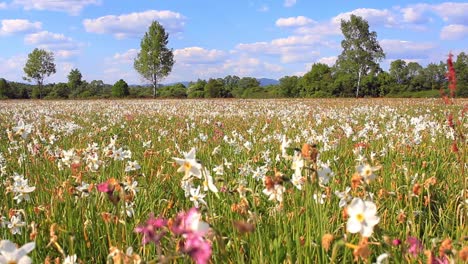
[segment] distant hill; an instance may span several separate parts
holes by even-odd
[[[279,81],[274,79],[264,78],[258,78],[256,79],[260,82],[260,86],[276,85],[279,84]],[[180,82],[176,82],[163,84],[163,86],[169,86],[181,83],[182,84],[187,88],[190,82],[188,81],[182,81]]]
[[[276,85],[279,84],[279,81],[274,79],[264,78],[258,78],[256,79],[260,82],[260,86]]]

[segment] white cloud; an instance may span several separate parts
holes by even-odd
[[[428,58],[431,53],[435,50],[436,46],[432,43],[421,43],[409,41],[402,40],[388,39],[384,39],[379,42],[382,48],[386,54],[386,59],[424,59]]]
[[[287,7],[291,7],[295,5],[296,4],[296,0],[285,0],[284,2],[284,6]]]
[[[313,20],[304,16],[296,16],[298,17],[280,18],[276,21],[276,26],[281,27],[292,27],[305,26],[316,22]]]
[[[99,5],[101,2],[101,0],[14,0],[11,4],[22,6],[26,10],[50,10],[55,11],[66,12],[72,15],[78,15],[82,10],[84,8],[89,5]]]
[[[430,6],[430,9],[438,15],[445,21],[461,24],[467,25],[468,23],[468,3],[465,3],[446,2],[444,3]]]
[[[4,78],[10,81],[22,81],[22,78],[24,74],[23,71],[27,58],[27,56],[23,55],[15,55],[9,58],[4,58],[0,57],[0,62],[1,60],[0,66],[1,78]]]
[[[323,57],[316,61],[319,63],[322,63],[327,65],[331,67],[332,66],[333,66],[338,58],[337,56],[332,56],[328,57]]]
[[[220,62],[226,58],[225,52],[215,49],[209,50],[199,47],[186,47],[188,48],[178,49],[174,51],[174,55],[176,63],[191,64],[210,64]]]
[[[24,39],[25,43],[30,45],[34,45],[40,48],[53,51],[56,57],[68,58],[79,54],[79,49],[81,44],[74,41],[73,39],[62,34],[59,34],[46,31],[42,31],[40,32],[27,35]]]
[[[419,24],[425,24],[431,21],[430,17],[424,14],[425,10],[427,9],[427,5],[425,4],[418,4],[420,5],[410,6],[412,7],[403,8],[399,11],[403,14],[403,21],[408,23]]]
[[[236,50],[258,55],[271,55],[280,57],[282,63],[309,62],[315,60],[320,54],[319,49],[324,48],[334,48],[334,45],[330,42],[321,40],[321,36],[317,35],[307,35],[291,36],[284,38],[273,39],[271,42],[259,42],[246,44],[242,43],[236,46]]]
[[[110,34],[119,39],[131,37],[142,37],[147,30],[151,23],[155,20],[162,24],[166,30],[171,33],[177,33],[181,32],[185,24],[185,17],[179,13],[166,10],[162,11],[152,10],[142,12],[126,14],[118,16],[112,15],[105,16],[94,19],[84,19],[83,24],[87,32],[102,34]]]
[[[41,29],[42,27],[42,23],[40,22],[30,22],[29,20],[21,19],[6,19],[1,21],[0,36],[3,35],[8,35],[18,33],[28,33],[35,32]]]
[[[454,24],[443,27],[440,34],[440,38],[443,40],[460,40],[464,39],[468,37],[468,26],[457,24]]]
[[[368,21],[370,26],[378,26],[382,25],[386,27],[392,27],[397,24],[397,20],[394,14],[390,11],[386,9],[381,10],[377,9],[365,8],[360,8],[354,10],[350,12],[342,13],[332,18],[332,23],[340,27],[341,20],[349,20],[351,15],[353,14],[357,16],[363,17],[364,19]]]
[[[119,64],[124,63],[128,63],[132,65],[133,65],[134,60],[138,54],[139,51],[136,49],[130,49],[123,53],[117,53],[113,56],[113,60],[117,61]]]

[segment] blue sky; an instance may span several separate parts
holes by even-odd
[[[299,0],[151,0],[0,0],[0,77],[13,81],[21,81],[27,55],[36,47],[54,51],[58,71],[45,82],[65,82],[71,69],[78,68],[86,81],[101,80],[111,84],[122,78],[132,84],[145,83],[133,69],[133,60],[140,47],[140,41],[152,20],[158,20],[170,34],[169,47],[173,48],[176,62],[172,72],[162,83],[221,77],[231,75],[273,78],[277,79],[287,75],[302,75],[309,70],[313,63],[321,62],[332,65],[341,51],[340,43],[342,39],[339,25],[340,19],[347,19],[352,13],[363,17],[369,21],[370,29],[377,32],[378,39],[387,56],[381,64],[385,70],[393,59],[403,59],[424,65],[445,60],[448,53],[468,52],[468,1],[386,1],[364,0],[357,1],[335,0],[321,1]]]

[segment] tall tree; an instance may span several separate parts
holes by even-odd
[[[24,68],[26,76],[22,78],[30,82],[32,79],[36,80],[38,86],[39,92],[39,98],[43,97],[42,96],[42,88],[44,79],[52,74],[56,73],[56,70],[54,60],[54,55],[52,52],[48,52],[42,49],[38,49],[36,48],[28,55],[28,59]]]
[[[116,82],[112,88],[112,96],[117,97],[124,97],[129,95],[129,88],[127,83],[122,79],[120,79],[120,80]]]
[[[76,88],[82,84],[82,76],[81,72],[77,69],[72,69],[68,75],[67,77],[68,79],[68,85],[71,90],[75,90]]]
[[[204,89],[204,97],[207,98],[215,98],[220,97],[221,93],[221,91],[223,88],[223,82],[219,81],[221,80],[213,79],[209,79],[209,80],[205,86]]]
[[[407,82],[408,80],[408,76],[409,72],[405,61],[400,59],[397,60],[393,61],[392,61],[390,65],[390,69],[389,72],[391,76],[395,79],[398,84],[403,84]]]
[[[321,91],[325,93],[329,93],[329,87],[332,82],[331,69],[328,65],[321,63],[314,63],[311,68],[311,70],[304,75],[302,79],[303,87],[304,88],[303,95],[308,96],[313,96],[315,92]]]
[[[0,78],[0,99],[3,99],[8,97],[9,89],[9,85],[7,81],[3,78]]]
[[[344,39],[341,43],[343,50],[339,56],[336,65],[342,71],[352,74],[357,77],[357,82],[356,97],[359,97],[359,87],[362,76],[371,72],[378,73],[379,63],[380,61],[385,58],[385,55],[377,40],[377,33],[374,31],[370,32],[368,22],[361,17],[352,14],[349,21],[341,20],[341,30],[344,36]]]
[[[174,62],[173,51],[167,47],[169,34],[165,32],[164,27],[156,21],[153,21],[145,35],[141,41],[141,49],[134,61],[134,68],[142,77],[150,82],[153,86],[153,97],[155,97],[158,86],[158,82],[163,78],[169,75],[172,69]]]
[[[468,55],[464,52],[462,52],[458,54],[456,62],[454,63],[455,73],[456,71],[457,84],[457,88],[456,92],[458,96],[468,96]]]

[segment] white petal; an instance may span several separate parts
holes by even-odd
[[[348,214],[351,218],[357,214],[363,214],[365,205],[361,198],[354,198],[350,204],[347,208],[347,212]]]
[[[352,233],[356,233],[361,231],[362,227],[362,225],[357,219],[351,218],[350,218],[347,223],[347,224],[346,228],[348,232]]]

